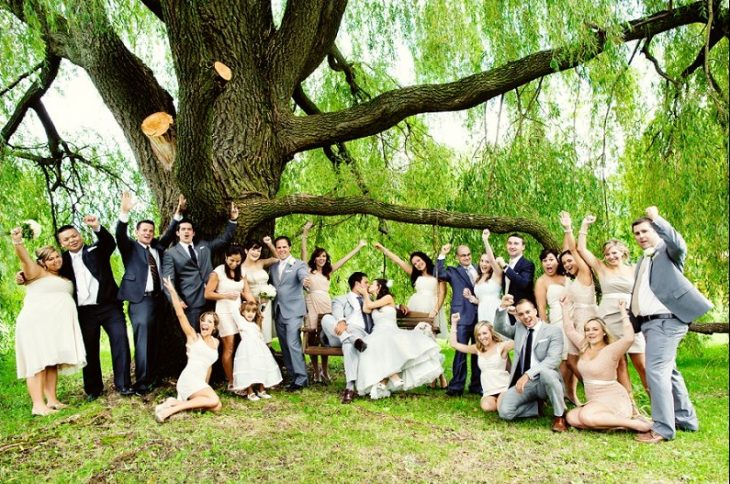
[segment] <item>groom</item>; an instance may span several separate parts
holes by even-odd
[[[445,266],[445,259],[451,248],[451,244],[447,244],[442,247],[437,260],[437,271],[439,280],[445,281],[451,284],[452,290],[451,315],[458,313],[460,317],[457,328],[457,341],[462,344],[477,343],[474,339],[474,329],[477,322],[477,305],[464,298],[464,292],[467,288],[473,295],[474,291],[474,283],[477,278],[477,271],[471,262],[472,258],[470,248],[465,245],[457,246],[456,254],[459,266]],[[462,394],[464,389],[467,371],[466,366],[466,355],[461,352],[456,352],[453,362],[453,377],[448,386],[447,395],[452,396],[458,396]],[[481,395],[482,391],[477,356],[475,353],[471,358],[471,382],[468,392]]]
[[[645,443],[656,443],[674,438],[676,430],[697,431],[698,420],[681,373],[677,369],[675,359],[678,346],[686,333],[691,322],[711,309],[712,305],[683,274],[683,270],[687,247],[681,235],[659,214],[656,206],[646,208],[645,216],[632,223],[632,231],[637,243],[645,251],[636,268],[636,276],[631,299],[631,316],[635,329],[644,333],[646,341],[646,374],[651,397],[652,430],[637,435],[636,440]]]
[[[366,350],[367,346],[363,340],[372,330],[373,326],[371,314],[363,313],[363,297],[356,291],[361,290],[367,291],[369,281],[365,273],[355,271],[348,279],[350,290],[348,294],[336,297],[332,303],[332,314],[328,314],[322,317],[323,343],[330,347],[342,347],[346,380],[346,387],[343,393],[341,403],[350,404],[356,395],[355,388],[358,373],[359,353]]]

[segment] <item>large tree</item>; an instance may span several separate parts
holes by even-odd
[[[493,32],[480,40],[492,46],[483,55],[494,63],[475,62],[477,70],[456,79],[448,75],[451,66],[431,66],[431,82],[366,93],[358,83],[353,65],[338,48],[341,34],[350,41],[356,32],[340,32],[349,9],[345,0],[301,0],[282,2],[251,0],[222,2],[151,0],[136,2],[1,0],[0,6],[12,15],[17,36],[40,41],[46,58],[29,70],[36,76],[2,129],[2,141],[9,145],[29,109],[36,111],[48,137],[44,153],[13,148],[13,154],[30,159],[51,174],[65,161],[82,158],[60,135],[44,107],[43,96],[56,78],[62,58],[85,70],[124,133],[142,173],[164,215],[178,192],[185,193],[202,233],[214,231],[221,223],[222,207],[233,200],[242,207],[238,236],[269,231],[275,218],[294,213],[329,215],[361,213],[396,221],[457,227],[490,227],[494,232],[527,231],[545,246],[557,244],[544,224],[525,218],[498,217],[399,205],[373,199],[363,184],[359,195],[337,196],[293,194],[277,196],[285,169],[298,153],[321,149],[336,167],[356,164],[345,143],[381,133],[418,114],[469,109],[525,86],[532,86],[537,98],[543,78],[584,65],[632,40],[656,65],[657,72],[669,78],[649,50],[651,39],[665,37],[665,49],[685,29],[695,28],[703,40],[679,79],[672,79],[677,91],[692,75],[706,78],[707,99],[717,104],[718,122],[727,127],[727,94],[715,79],[709,59],[713,48],[729,35],[728,9],[724,3],[712,0],[681,4],[656,2],[612,8],[612,2],[566,2],[565,8],[547,7],[550,18],[543,20],[550,35],[531,34],[517,49],[517,36],[526,35],[530,24],[541,25],[541,6],[531,18],[528,9],[511,4],[485,6],[479,15],[458,5],[435,1],[408,7],[395,2],[389,8],[400,12],[399,22],[406,32],[443,28],[450,20],[433,15],[437,4],[442,12],[485,24],[481,30]],[[164,30],[168,40],[177,88],[175,99],[158,81],[150,68],[125,45],[114,21],[124,9],[133,11],[143,5]],[[341,74],[353,96],[350,105],[324,110],[306,91],[316,70],[331,69]],[[380,1],[351,6],[353,18],[366,19],[368,7],[381,22],[391,19]],[[167,132],[157,124],[143,133],[141,123],[154,113],[167,113],[172,123]],[[448,44],[450,34],[459,36],[458,28],[444,27],[443,43]],[[556,38],[562,24],[573,29]],[[495,40],[499,31],[505,32],[500,45]]]

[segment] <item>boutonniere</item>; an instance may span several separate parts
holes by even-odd
[[[656,253],[656,248],[654,247],[650,247],[644,250],[644,256],[650,258],[652,260]]]
[[[295,261],[295,259],[291,258],[288,260],[287,261],[287,265],[292,266],[294,265]]]

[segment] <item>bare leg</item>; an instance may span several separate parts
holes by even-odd
[[[618,416],[613,413],[609,407],[602,403],[593,401],[588,403],[580,409],[579,417],[579,424],[586,428],[601,430],[624,428],[640,432],[648,432],[652,427],[652,423],[646,420],[634,419]]]
[[[170,402],[170,406],[162,409],[156,413],[157,420],[161,422],[173,415],[182,411],[196,409],[218,411],[222,406],[220,400],[216,393],[210,388],[206,388],[190,396],[188,400],[184,401],[177,400]]]
[[[48,406],[54,409],[59,409],[67,406],[57,399],[57,389],[58,367],[54,365],[45,368],[44,393]]]
[[[319,361],[319,359],[317,355],[311,355],[310,358],[312,366],[312,374],[313,382],[316,383],[321,383],[322,380],[320,376]]]
[[[27,389],[32,401],[32,415],[47,415],[53,412],[53,410],[47,406],[43,396],[43,391],[46,371],[45,369],[26,379]]]
[[[320,376],[322,377],[322,381],[325,383],[329,383],[330,381],[329,370],[328,360],[328,356],[322,354],[321,359],[322,363],[321,365],[321,369]]]
[[[640,378],[647,395],[651,396],[649,390],[648,383],[646,379],[645,357],[645,353],[630,353],[629,355],[632,361],[634,367],[638,374]]]
[[[222,352],[221,361],[225,375],[227,381],[229,385],[233,385],[233,357],[234,335],[230,335],[221,338],[223,347]]]
[[[565,360],[561,363],[560,370],[564,382],[565,396],[570,402],[577,406],[581,405],[577,395],[577,385],[578,381],[577,374],[578,376],[577,365],[578,355],[568,355],[567,360]]]
[[[480,402],[480,406],[483,411],[488,412],[493,412],[497,411],[498,407],[498,398],[494,396],[483,396]]]

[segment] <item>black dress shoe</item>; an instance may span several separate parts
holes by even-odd
[[[92,402],[99,398],[102,395],[99,393],[90,393],[86,395],[86,401],[88,402]]]
[[[301,391],[304,387],[304,386],[296,384],[297,383],[292,383],[286,387],[286,391],[290,392],[294,392]]]
[[[455,397],[456,396],[462,396],[462,394],[463,392],[459,390],[449,389],[446,391],[446,395],[449,396]]]
[[[136,387],[133,387],[133,391],[136,395],[141,396],[147,395],[148,394],[152,391],[152,387],[150,386],[140,386]]]
[[[354,341],[353,345],[357,351],[362,352],[366,350],[367,348],[367,344],[361,339],[359,338]]]
[[[135,395],[135,391],[134,389],[127,387],[125,387],[120,389],[119,388],[118,393],[122,396],[131,396]]]
[[[341,402],[343,404],[350,404],[353,400],[355,396],[355,391],[352,389],[345,389],[342,395]]]

